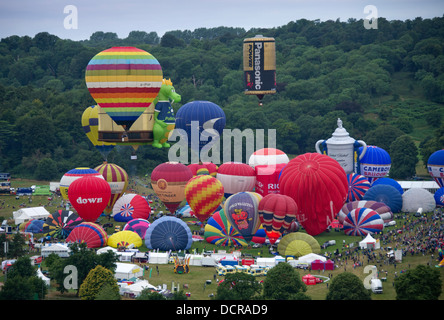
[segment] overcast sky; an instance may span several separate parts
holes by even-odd
[[[171,0],[167,1],[153,0],[20,0],[14,1],[0,0],[0,38],[16,35],[22,36],[27,35],[32,37],[37,33],[45,31],[65,39],[81,40],[88,39],[94,31],[115,32],[121,38],[126,38],[129,32],[135,30],[150,32],[155,31],[161,37],[166,31],[177,30],[192,30],[202,27],[208,28],[221,26],[232,27],[242,27],[247,30],[254,27],[270,28],[285,25],[289,22],[304,18],[310,20],[320,19],[322,21],[339,19],[346,22],[348,18],[365,19],[371,14],[391,20],[405,20],[420,17],[424,18],[442,17],[444,13],[444,0],[248,0]],[[364,12],[366,5],[372,5],[376,10]]]

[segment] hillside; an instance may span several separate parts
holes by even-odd
[[[82,129],[80,121],[83,111],[89,106],[95,104],[86,87],[84,79],[86,65],[95,54],[112,46],[136,46],[153,54],[161,64],[164,76],[172,80],[177,92],[182,95],[182,102],[174,105],[175,112],[185,103],[195,100],[209,100],[223,107],[227,120],[226,128],[276,129],[278,148],[291,155],[314,151],[316,140],[329,138],[336,127],[336,118],[341,118],[350,136],[384,148],[395,155],[407,148],[416,148],[412,154],[416,161],[411,169],[396,161],[392,163],[394,178],[407,179],[415,175],[425,175],[424,164],[431,153],[444,147],[444,121],[442,115],[444,108],[444,17],[440,18],[393,21],[379,18],[378,29],[365,30],[362,20],[350,19],[346,22],[297,20],[277,28],[244,30],[240,28],[225,27],[167,32],[161,39],[153,32],[134,31],[124,40],[111,33],[96,32],[86,41],[79,42],[61,39],[45,32],[37,34],[34,38],[13,36],[0,40],[0,172],[10,172],[13,176],[43,180],[58,180],[66,171],[79,166],[95,167],[104,160],[88,140]],[[243,39],[258,34],[274,37],[276,41],[277,77],[278,94],[265,97],[263,106],[259,106],[256,97],[243,95],[242,64],[242,45]],[[117,147],[108,155],[108,161],[118,163],[131,174],[146,175],[159,163],[167,161],[167,151],[144,146],[137,150],[138,160],[130,160],[131,148]],[[394,143],[396,139],[405,135],[409,138]]]

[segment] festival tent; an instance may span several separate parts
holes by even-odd
[[[47,286],[49,287],[50,285],[50,279],[43,274],[40,268],[38,269],[37,270],[37,276],[44,281]]]
[[[334,270],[335,266],[333,261],[329,259],[330,260],[327,260],[324,264],[324,269],[327,270]]]
[[[22,208],[17,211],[13,211],[13,216],[16,225],[33,219],[45,219],[51,214],[43,207],[34,207],[30,208]]]
[[[325,257],[317,254],[311,253],[308,254],[300,257],[298,259],[299,262],[306,262],[311,264],[314,260],[320,260],[324,262],[327,260]]]
[[[121,286],[120,293],[123,295],[128,294],[131,296],[138,297],[144,289],[149,289],[155,291],[157,291],[157,287],[156,287],[152,285],[146,280],[139,280],[141,281],[137,281],[132,284],[127,284],[129,285],[122,283]]]
[[[312,276],[314,275],[308,274],[302,277],[303,282],[307,285],[315,285],[316,283],[316,277]]]
[[[168,264],[169,257],[168,253],[158,252],[149,252],[149,260],[148,258],[149,263],[156,264]]]
[[[311,269],[314,270],[323,270],[324,268],[324,261],[317,259],[311,262]]]
[[[51,254],[53,253],[59,256],[60,257],[69,257],[71,253],[71,249],[67,246],[59,243],[58,243],[46,245],[41,249],[41,253],[42,257],[46,258],[47,257]]]
[[[128,280],[134,278],[138,278],[143,276],[143,269],[137,265],[133,264],[125,263],[121,263],[117,262],[116,264],[115,277],[118,280]]]
[[[379,242],[372,237],[370,233],[368,233],[366,237],[366,238],[359,242],[360,247],[361,249],[365,249],[369,248],[378,249],[378,246]]]

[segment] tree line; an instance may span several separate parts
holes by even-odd
[[[278,148],[291,155],[313,152],[316,140],[329,138],[336,127],[337,118],[341,118],[345,127],[352,137],[386,149],[392,156],[392,177],[405,179],[415,175],[415,166],[420,159],[425,163],[431,153],[444,147],[444,127],[442,114],[444,99],[444,17],[438,17],[431,19],[398,20],[390,21],[379,17],[377,29],[365,29],[363,20],[350,19],[345,22],[329,20],[324,22],[301,19],[276,28],[245,30],[241,28],[225,27],[170,31],[159,37],[155,32],[131,31],[127,38],[121,39],[114,33],[98,31],[92,34],[89,40],[77,41],[61,39],[46,32],[39,33],[32,38],[28,36],[11,36],[0,40],[0,171],[10,172],[14,175],[45,180],[59,179],[66,171],[79,166],[95,167],[104,160],[88,140],[81,127],[81,115],[87,107],[95,104],[86,87],[84,76],[87,64],[95,54],[112,46],[134,46],[152,53],[161,64],[164,76],[172,80],[177,92],[182,95],[182,102],[173,106],[176,112],[183,104],[195,100],[207,100],[218,104],[226,113],[228,129],[276,129]],[[257,98],[243,94],[242,47],[243,39],[257,34],[272,37],[276,39],[277,83],[277,94],[265,97],[263,106],[258,105]],[[116,147],[109,155],[108,162],[118,163],[131,174],[147,174],[158,164],[168,160],[168,150],[158,150],[149,146],[138,148],[138,160],[130,160],[131,147]]]

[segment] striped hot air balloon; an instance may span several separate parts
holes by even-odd
[[[349,235],[358,236],[363,236],[368,234],[368,233],[372,234],[381,232],[384,226],[384,222],[378,213],[370,209],[366,208],[360,208],[351,210],[345,219],[343,226],[345,234]]]
[[[150,222],[148,220],[137,218],[139,219],[133,219],[126,223],[126,224],[123,229],[123,231],[128,230],[126,231],[131,231],[135,232],[139,235],[141,239],[144,239],[147,230],[150,226]]]
[[[77,214],[72,211],[66,210],[58,210],[55,212],[50,214],[45,220],[43,226],[42,232],[51,236],[58,239],[66,239],[74,228],[81,223],[85,221]]]
[[[389,206],[382,202],[362,200],[360,201],[354,201],[346,203],[341,209],[337,216],[338,221],[343,224],[345,219],[349,212],[350,212],[354,209],[363,208],[367,208],[372,210],[378,213],[384,221],[384,222],[388,222],[393,220],[393,214]]]
[[[224,212],[223,209],[219,211],[214,213],[208,220],[207,224],[205,225],[204,236],[205,240],[209,243],[218,245],[223,246],[230,246],[234,245],[239,246],[246,246],[248,245],[240,233],[235,230],[228,221]]]
[[[96,248],[105,246],[107,243],[108,236],[104,229],[96,223],[88,222],[83,222],[75,227],[69,235],[66,241],[67,243],[71,242],[78,243],[86,243],[88,248]]]
[[[162,83],[163,76],[161,67],[156,58],[146,51],[133,47],[113,47],[99,53],[92,58],[86,67],[85,79],[88,90],[98,105],[119,125],[127,126],[128,130],[131,126],[150,105],[158,94]]]
[[[82,177],[87,176],[92,176],[96,177],[103,178],[101,174],[95,169],[93,169],[85,167],[79,167],[70,170],[63,175],[60,181],[60,191],[61,195],[64,200],[69,201],[68,194],[68,189],[72,182]]]
[[[113,207],[115,203],[125,192],[127,188],[128,184],[128,175],[126,171],[118,165],[105,162],[95,168],[109,184],[111,188],[111,197],[104,211],[106,214],[111,214]]]
[[[370,188],[371,184],[370,183],[366,177],[362,175],[354,173],[352,173],[347,175],[348,183],[348,190],[346,202],[357,201],[362,199],[366,191]]]
[[[151,212],[151,208],[148,202],[145,198],[140,195],[132,193],[128,193],[119,198],[116,202],[113,207],[113,211],[112,215],[116,221],[121,222],[127,222],[133,219],[137,219],[139,218],[148,220]]]
[[[195,216],[202,222],[203,222],[216,210],[223,200],[224,194],[224,188],[221,182],[217,179],[208,175],[203,175],[197,176],[189,180],[185,187],[185,198],[193,211]]]

